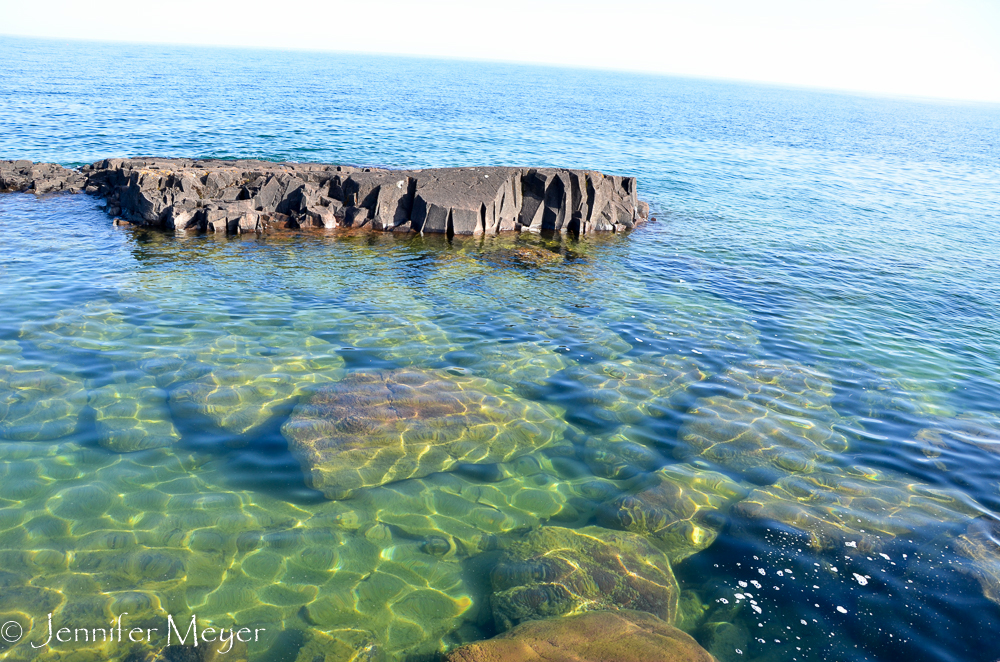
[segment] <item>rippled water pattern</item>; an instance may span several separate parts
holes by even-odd
[[[336,55],[67,44],[0,39],[0,157],[82,163],[119,155],[247,157],[403,167],[503,164],[558,165],[635,175],[658,220],[626,236],[571,238],[528,236],[477,240],[314,234],[229,238],[167,235],[112,227],[98,200],[83,196],[0,196],[0,615],[41,639],[46,617],[96,628],[124,611],[139,625],[196,615],[204,626],[265,628],[247,650],[254,661],[333,659],[427,659],[447,647],[492,636],[537,604],[537,552],[547,534],[565,542],[557,555],[586,574],[612,539],[624,558],[658,559],[657,591],[681,591],[674,619],[723,662],[739,660],[995,660],[1000,607],[1000,351],[1000,110],[608,73]],[[63,660],[68,647],[42,651],[0,641],[0,660]],[[73,644],[79,661],[125,657],[122,645]],[[541,539],[518,542],[499,566],[493,549],[542,524]],[[570,577],[570,600],[602,600]],[[550,594],[541,608],[563,610]]]

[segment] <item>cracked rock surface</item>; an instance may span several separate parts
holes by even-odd
[[[638,200],[636,178],[605,175],[595,171],[542,168],[493,167],[392,170],[306,163],[296,164],[246,160],[108,159],[76,169],[28,161],[0,161],[0,192],[77,193],[82,191],[105,198],[109,214],[137,225],[180,231],[197,231],[236,234],[300,228],[362,228],[372,231],[417,232],[462,235],[494,234],[506,231],[557,231],[584,234],[593,232],[626,230],[649,218],[649,205]]]

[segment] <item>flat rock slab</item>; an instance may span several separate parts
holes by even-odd
[[[565,424],[540,405],[518,398],[502,386],[485,379],[453,375],[445,371],[407,370],[353,373],[341,381],[321,388],[307,401],[297,406],[282,430],[292,450],[300,459],[313,487],[332,499],[349,498],[356,490],[448,470],[458,464],[490,464],[507,461],[557,441],[563,438]]]
[[[106,198],[110,214],[132,224],[175,230],[239,234],[303,228],[365,228],[372,231],[440,233],[451,235],[476,235],[525,230],[580,233],[627,230],[648,218],[649,205],[638,200],[636,178],[605,175],[595,171],[542,168],[499,167],[392,170],[319,164],[296,164],[243,160],[234,161],[148,158],[140,159],[108,159],[77,169],[27,161],[0,161],[0,192],[20,191],[39,194],[83,191]]]
[[[596,611],[575,616],[526,622],[492,639],[458,647],[446,655],[446,662],[714,662],[714,658],[688,635],[654,616],[637,611],[621,610],[617,611]]]

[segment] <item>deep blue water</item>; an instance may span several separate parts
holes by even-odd
[[[251,352],[233,359],[213,343],[228,333],[283,350],[307,335],[330,343],[347,371],[412,366],[503,381],[524,401],[560,408],[574,456],[541,453],[551,493],[570,494],[594,472],[622,494],[641,490],[643,477],[611,480],[595,469],[586,444],[624,434],[659,453],[660,463],[720,472],[749,490],[766,491],[795,470],[765,476],[746,469],[747,458],[693,453],[684,436],[701,424],[724,438],[756,417],[775,421],[775,439],[825,430],[847,441],[818,471],[839,477],[869,474],[864,496],[886,487],[877,510],[899,514],[867,552],[843,544],[869,534],[850,519],[868,506],[839,492],[797,495],[819,522],[756,520],[737,506],[722,510],[717,542],[674,566],[683,587],[739,631],[739,644],[717,649],[720,660],[995,660],[1000,608],[983,593],[1000,581],[1000,544],[979,559],[955,551],[972,520],[1000,513],[1000,106],[890,99],[620,73],[351,55],[0,40],[0,158],[82,164],[113,156],[245,157],[409,168],[476,165],[562,166],[635,176],[658,221],[623,235],[582,240],[539,237],[501,240],[553,252],[559,261],[494,269],[489,246],[438,238],[376,239],[305,236],[227,240],[117,230],[93,198],[9,196],[0,198],[0,341],[9,370],[43,369],[79,385],[79,424],[41,441],[11,434],[0,445],[0,552],[14,575],[0,617],[42,620],[49,600],[71,615],[117,608],[127,587],[178,613],[194,610],[209,620],[266,623],[291,634],[249,651],[260,660],[282,660],[316,630],[340,632],[301,617],[303,610],[347,591],[333,569],[322,581],[258,569],[279,557],[226,555],[227,576],[207,571],[193,533],[180,544],[186,575],[172,584],[128,572],[37,561],[41,551],[84,554],[94,531],[196,530],[237,536],[241,524],[179,520],[181,496],[233,498],[248,527],[269,530],[271,520],[321,521],[346,502],[362,523],[337,533],[348,572],[379,574],[364,545],[381,545],[380,559],[412,542],[389,516],[398,493],[485,489],[477,475],[442,474],[332,505],[310,488],[279,429],[308,389],[258,415],[263,422],[236,447],[219,422],[185,413],[171,387],[158,386],[165,401],[130,420],[173,424],[178,444],[154,453],[112,453],[102,446],[97,390],[112,385],[119,362],[172,358],[249,371]],[[404,659],[495,633],[456,561],[435,570],[443,579],[429,587],[461,607],[451,620],[355,605],[344,627],[366,622],[391,659]],[[666,355],[696,362],[704,376],[667,400],[615,388],[617,400],[580,377],[613,364],[648,375]],[[65,507],[70,489],[117,491],[124,503],[79,516]],[[500,369],[488,359],[495,345],[515,345],[528,364]],[[519,510],[512,495],[506,517],[534,525],[557,521],[545,508]],[[711,403],[751,400],[763,388],[763,414],[711,409]],[[919,498],[930,489],[949,496],[936,524]],[[761,612],[733,597],[753,578]],[[529,478],[513,470],[498,486],[518,492]],[[782,401],[805,397],[793,420],[781,418]],[[0,396],[23,402],[9,374]],[[822,376],[804,392],[798,379],[804,369]],[[0,650],[0,659],[23,659],[23,646]],[[402,345],[388,338],[419,324]],[[980,437],[961,433],[973,419]],[[593,524],[586,513],[566,526]],[[401,635],[404,620],[422,633]],[[708,647],[705,624],[694,633]],[[114,586],[108,572],[129,576]]]

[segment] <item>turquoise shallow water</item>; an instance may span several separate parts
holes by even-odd
[[[999,344],[1000,110],[620,74],[352,56],[70,44],[0,40],[0,156],[76,164],[116,155],[251,157],[401,167],[522,164],[591,168],[635,176],[658,221],[624,236],[569,238],[530,236],[479,241],[314,234],[250,238],[180,237],[112,227],[98,200],[86,197],[0,196],[0,619],[39,633],[47,616],[87,626],[127,610],[139,622],[196,614],[206,625],[266,627],[264,639],[247,645],[252,660],[294,660],[314,649],[380,651],[390,659],[426,659],[459,643],[492,636],[502,626],[490,604],[489,543],[531,526],[631,528],[665,550],[682,589],[680,623],[722,660],[995,660],[992,634],[1000,621],[1000,546],[979,533],[1000,511],[1000,355]],[[476,420],[461,439],[474,460],[487,428],[515,449],[503,462],[441,464],[431,452],[388,469],[378,460],[348,500],[327,500],[297,443],[315,393],[330,393],[352,441],[376,439],[405,416],[409,396],[395,395],[392,414],[363,404],[372,370],[388,385],[419,384],[433,405]],[[455,432],[428,416],[402,426],[408,440],[426,449]],[[41,652],[0,643],[0,659],[62,659],[69,647]],[[74,647],[82,659],[124,658],[120,646]],[[629,520],[623,498],[650,504],[665,484],[670,495]]]

